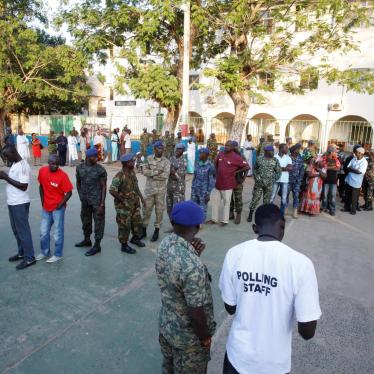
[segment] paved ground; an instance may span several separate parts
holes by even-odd
[[[30,269],[18,272],[6,259],[15,252],[15,241],[10,231],[5,200],[5,184],[0,182],[0,246],[1,250],[0,273],[0,373],[48,374],[53,373],[123,373],[130,374],[159,373],[161,359],[157,339],[157,316],[160,303],[154,268],[156,245],[149,243],[134,256],[121,254],[116,236],[117,229],[112,199],[108,196],[107,223],[102,254],[87,259],[81,249],[74,248],[73,244],[81,239],[78,198],[76,192],[68,206],[66,217],[66,236],[64,260],[56,264],[39,263]],[[313,218],[302,217],[296,221],[289,218],[285,242],[307,255],[314,261],[319,282],[323,315],[315,339],[306,343],[295,335],[293,343],[293,373],[323,374],[373,373],[373,314],[374,296],[373,292],[374,254],[374,214],[361,213],[354,217],[339,212],[335,218],[325,215]],[[208,244],[203,258],[213,276],[212,284],[216,318],[219,328],[214,340],[209,374],[220,373],[226,337],[230,322],[222,306],[217,285],[220,270],[226,251],[235,244],[254,237],[247,222],[237,226],[231,224],[222,231],[217,227],[204,227],[200,235]],[[35,176],[38,170],[33,169],[31,223],[35,247],[39,248],[40,207]],[[245,190],[245,201],[249,200],[251,182],[248,178]],[[108,172],[111,178],[116,168],[111,166]],[[75,170],[66,168],[72,177]],[[169,227],[165,219],[164,229]]]

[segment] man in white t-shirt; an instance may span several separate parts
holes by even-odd
[[[284,216],[287,206],[287,198],[289,178],[289,172],[292,171],[292,160],[288,153],[288,148],[287,144],[283,143],[279,145],[279,153],[274,156],[279,162],[282,169],[281,175],[277,182],[274,184],[272,194],[271,201],[273,204],[279,189],[281,192],[281,211]]]
[[[229,314],[235,314],[227,343],[223,374],[282,374],[289,373],[291,368],[291,349],[292,331],[296,320],[298,324],[298,330],[303,339],[311,339],[315,333],[317,322],[321,315],[317,281],[313,264],[306,256],[281,243],[284,235],[285,221],[280,209],[271,203],[257,208],[253,229],[258,238],[240,244],[230,249],[226,255],[221,274],[219,284],[225,307]]]
[[[127,154],[131,153],[131,139],[130,134],[131,136],[131,130],[129,129],[127,129],[126,134],[124,139],[125,141],[125,154]]]
[[[4,157],[12,163],[9,174],[0,170],[0,179],[5,180],[8,184],[6,188],[7,202],[10,221],[12,229],[18,245],[18,253],[8,259],[11,262],[21,261],[15,269],[20,270],[30,266],[36,263],[34,255],[34,250],[31,232],[28,219],[29,217],[30,199],[29,194],[30,172],[30,168],[26,160],[22,159],[15,146],[7,146],[3,151]]]

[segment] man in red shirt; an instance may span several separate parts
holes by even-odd
[[[228,141],[225,145],[224,151],[219,153],[216,159],[216,168],[217,172],[216,177],[216,189],[213,194],[212,199],[212,219],[206,223],[214,224],[220,222],[221,222],[221,226],[225,226],[229,221],[229,217],[231,197],[233,189],[237,186],[236,175],[241,172],[249,170],[249,166],[246,160],[243,159],[239,154],[234,151],[235,147],[233,146],[232,141]]]
[[[66,204],[72,195],[73,186],[67,174],[59,168],[59,158],[55,155],[51,155],[48,160],[48,166],[40,168],[38,178],[40,185],[39,190],[43,209],[42,213],[41,232],[41,253],[35,260],[41,260],[50,256],[50,233],[52,225],[55,224],[54,236],[55,244],[55,254],[46,261],[51,264],[58,261],[62,258],[64,239],[64,220]]]

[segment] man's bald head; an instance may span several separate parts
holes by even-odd
[[[53,154],[49,156],[48,161],[49,170],[52,172],[56,172],[58,170],[59,166],[59,159],[57,155]]]

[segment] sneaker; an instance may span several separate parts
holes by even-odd
[[[36,264],[36,259],[34,258],[31,260],[24,260],[16,266],[16,270],[21,270],[33,265]]]
[[[14,262],[19,261],[24,259],[24,256],[22,256],[17,254],[13,256],[12,255],[9,259],[9,262]]]
[[[60,257],[53,255],[53,256],[45,262],[50,263],[54,263],[59,261],[62,260],[62,257]]]
[[[34,259],[37,261],[39,261],[44,259],[48,257],[48,256],[45,255],[41,253]]]

